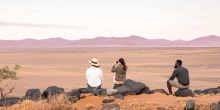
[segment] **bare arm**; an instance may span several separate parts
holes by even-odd
[[[116,64],[114,65],[113,66],[111,70],[111,72],[116,72]]]
[[[169,79],[170,80],[174,80],[177,75],[177,71],[175,69]]]

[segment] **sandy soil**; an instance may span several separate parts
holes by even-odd
[[[174,63],[176,59],[182,59],[184,64],[183,65],[188,68],[190,72],[191,82],[191,89],[203,89],[207,88],[216,87],[220,85],[220,48],[67,48],[63,49],[32,49],[10,50],[0,50],[0,66],[9,65],[13,65],[18,64],[22,66],[21,75],[19,73],[20,79],[16,81],[16,88],[13,95],[23,96],[26,90],[30,88],[37,88],[44,89],[49,86],[54,85],[64,87],[67,91],[72,89],[86,86],[85,74],[86,68],[89,68],[88,60],[93,57],[100,59],[101,68],[103,69],[105,81],[103,86],[106,88],[111,88],[113,75],[110,71],[112,66],[118,58],[125,57],[128,67],[127,79],[128,78],[146,83],[151,89],[162,88],[166,90],[166,81],[172,72]]]
[[[203,108],[201,106],[199,110],[201,109],[206,110],[207,108],[208,107],[204,108],[206,106],[212,105],[210,104],[215,103],[217,103],[220,99],[220,94],[218,95],[211,95],[197,96],[193,98],[191,97],[184,97],[167,96],[163,94],[157,93],[155,94],[146,94],[131,96],[126,96],[124,100],[116,99],[113,103],[119,104],[120,105],[122,110],[137,110],[152,109],[156,109],[160,107],[163,107],[167,109],[174,109],[181,110],[186,105],[186,101],[190,99],[195,99],[196,104],[196,108],[197,108],[202,105],[204,106]],[[92,107],[93,109],[91,110],[100,110],[101,106],[102,108],[103,102],[102,104],[103,97],[91,96],[88,97],[83,99],[82,99],[75,104],[73,105],[77,108],[81,110],[84,110],[88,108],[88,107]]]

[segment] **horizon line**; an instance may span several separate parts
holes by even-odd
[[[88,40],[98,38],[122,38],[135,37],[139,37],[151,40],[163,40],[176,41],[180,40],[181,41],[192,41],[192,40],[200,38],[205,37],[213,36],[220,37],[220,36],[213,34],[204,36],[196,37],[194,39],[188,40],[179,39],[171,40],[163,38],[152,39],[145,37],[137,35],[133,35],[121,37],[117,37],[111,36],[113,37],[107,37],[101,36],[89,38],[72,39],[68,39],[61,37],[53,37],[38,39],[34,38],[30,38],[16,39],[0,39],[0,40],[5,41],[14,41],[29,40],[40,40],[38,41],[43,40],[56,39],[60,39],[72,41],[83,40]]]

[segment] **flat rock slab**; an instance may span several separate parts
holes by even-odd
[[[151,93],[152,94],[157,93],[161,93],[166,95],[170,95],[163,89],[154,89],[156,90],[151,90],[150,94]]]

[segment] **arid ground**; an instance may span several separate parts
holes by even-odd
[[[134,80],[143,82],[147,85],[152,89],[162,88],[166,90],[166,82],[173,70],[174,63],[176,59],[183,59],[183,66],[187,67],[190,71],[191,83],[191,87],[193,90],[198,89],[203,89],[207,88],[216,87],[220,85],[220,48],[66,48],[62,49],[29,49],[7,50],[0,50],[0,66],[11,65],[19,64],[22,68],[19,75],[20,79],[16,80],[16,89],[12,95],[20,96],[24,95],[26,90],[32,88],[39,88],[42,90],[49,86],[54,85],[64,87],[66,91],[70,90],[74,88],[84,87],[86,86],[85,73],[86,69],[90,66],[88,60],[94,57],[99,60],[104,73],[104,82],[103,87],[108,88],[112,88],[112,81],[113,75],[110,71],[112,66],[118,58],[123,57],[126,61],[128,66],[128,70],[127,77]]]

